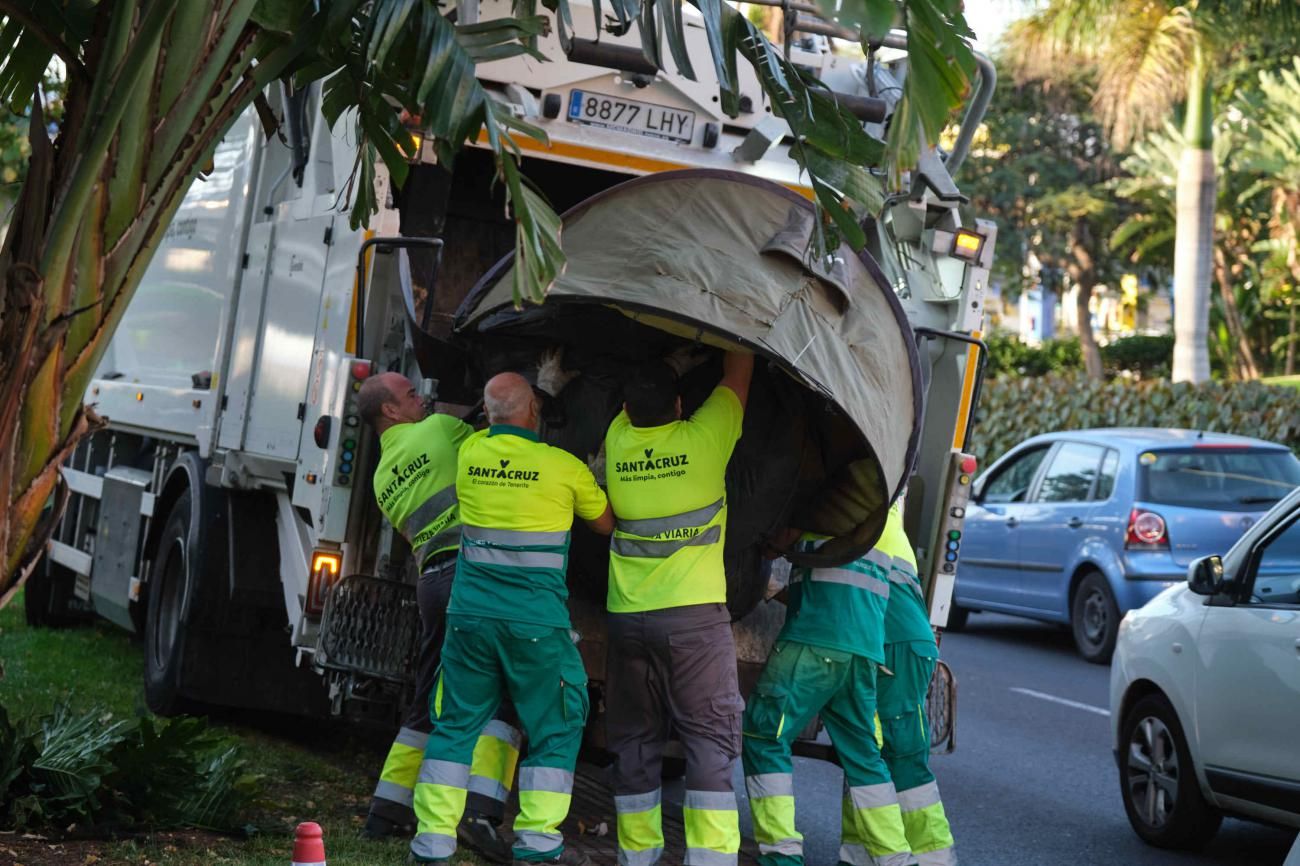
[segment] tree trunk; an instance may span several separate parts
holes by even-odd
[[[1285,375],[1292,377],[1295,373],[1295,362],[1297,331],[1297,318],[1294,296],[1288,298],[1288,339],[1285,364]]]
[[[1215,281],[1219,288],[1225,322],[1233,341],[1237,366],[1241,378],[1247,380],[1259,379],[1259,370],[1253,351],[1241,320],[1232,283],[1232,276],[1224,250],[1216,245],[1214,249],[1214,269]]]
[[[12,225],[0,254],[0,497],[0,608],[11,599],[34,566],[61,514],[67,493],[61,489],[60,465],[98,420],[82,406],[85,390],[168,224],[197,173],[233,121],[302,49],[288,44],[256,43],[257,28],[248,22],[257,0],[186,0],[185,4],[157,0],[148,4],[100,2],[94,32],[86,52],[91,79],[71,78],[65,99],[65,117],[56,144],[51,147],[42,122],[31,123],[32,166],[14,211]]]
[[[1071,279],[1078,289],[1076,297],[1076,315],[1081,354],[1086,374],[1090,379],[1099,380],[1103,378],[1104,372],[1102,361],[1091,323],[1090,302],[1096,283],[1095,257],[1092,252],[1092,232],[1086,219],[1076,219],[1071,235],[1071,247],[1072,261],[1066,266]]]
[[[1204,382],[1210,379],[1208,329],[1216,180],[1212,146],[1212,100],[1203,51],[1197,46],[1189,72],[1188,104],[1183,149],[1178,170],[1176,194],[1176,232],[1174,256],[1174,287],[1175,341],[1172,376],[1174,381]]]
[[[1079,282],[1076,302],[1076,306],[1081,354],[1086,374],[1090,379],[1099,380],[1103,378],[1104,373],[1102,361],[1091,323],[1089,307],[1094,288],[1094,284]]]

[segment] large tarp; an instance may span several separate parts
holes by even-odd
[[[822,561],[844,561],[865,551],[879,536],[885,509],[905,481],[918,442],[922,401],[916,346],[905,313],[875,262],[842,246],[826,266],[810,266],[807,253],[816,212],[809,201],[781,186],[742,174],[716,171],[679,171],[647,176],[616,186],[587,200],[563,216],[562,242],[569,263],[542,307],[596,306],[688,340],[724,347],[740,344],[760,354],[803,386],[801,420],[816,437],[818,428],[840,428],[839,439],[858,440],[821,447],[818,495],[804,498],[796,526],[832,536]],[[472,344],[493,333],[516,331],[539,307],[515,307],[511,257],[496,265],[467,296],[456,316],[456,330]],[[809,463],[808,447],[795,445],[794,464]],[[589,338],[615,340],[614,331],[603,328]]]

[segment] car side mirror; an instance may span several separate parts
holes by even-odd
[[[1188,566],[1188,583],[1190,591],[1199,595],[1212,596],[1222,591],[1224,586],[1224,573],[1222,557],[1215,555],[1198,558]]]
[[[979,477],[972,485],[970,498],[972,502],[979,503],[982,501],[986,477]]]

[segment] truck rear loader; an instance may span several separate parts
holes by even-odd
[[[980,380],[980,328],[996,227],[972,215],[953,179],[994,87],[987,61],[950,153],[930,149],[867,224],[868,248],[809,256],[817,219],[807,181],[790,155],[790,135],[747,68],[741,70],[742,114],[732,119],[719,110],[716,81],[638,67],[639,36],[631,33],[574,40],[567,55],[555,34],[539,39],[547,64],[525,57],[481,64],[477,75],[493,97],[549,134],[549,144],[520,139],[525,173],[563,214],[567,268],[542,304],[517,303],[512,288],[514,233],[482,142],[467,146],[449,171],[412,126],[410,175],[400,190],[378,172],[380,210],[365,231],[352,231],[338,207],[357,153],[349,128],[328,129],[319,116],[319,89],[267,91],[287,138],[265,137],[251,111],[236,122],[179,209],[85,396],[110,423],[83,443],[62,470],[72,502],[25,597],[29,621],[52,626],[96,615],[144,637],[146,702],[163,715],[212,704],[395,724],[410,693],[418,621],[411,550],[377,510],[370,485],[378,443],[357,416],[356,390],[374,371],[398,370],[423,383],[431,399],[472,410],[486,378],[505,369],[525,371],[547,392],[543,437],[602,470],[601,444],[627,370],[652,357],[681,362],[688,413],[717,381],[720,350],[744,346],[760,358],[741,441],[728,469],[727,577],[745,690],[756,678],[784,611],[771,597],[782,577],[763,552],[779,529],[792,524],[833,537],[817,554],[791,555],[795,562],[830,565],[861,556],[878,537],[888,505],[907,488],[906,525],[916,546],[936,628],[945,625],[974,461],[965,453]],[[902,38],[893,34],[864,61],[831,51],[832,25],[802,16],[788,55],[856,109],[882,139],[907,67]],[[578,527],[570,563],[571,606],[593,689],[601,689],[607,545]],[[696,70],[711,70],[703,24],[687,15],[686,34]],[[463,5],[481,19],[511,14],[505,0]],[[937,709],[940,737],[952,733],[944,699]]]

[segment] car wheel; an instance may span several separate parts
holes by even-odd
[[[966,628],[971,611],[954,603],[950,605],[947,624],[944,628],[944,631],[951,632],[960,632]]]
[[[1120,727],[1121,755],[1119,773],[1124,806],[1133,829],[1146,843],[1163,848],[1188,849],[1201,848],[1215,835],[1223,816],[1203,798],[1181,726],[1173,709],[1165,697],[1157,693],[1141,698],[1125,714]]]
[[[1077,588],[1071,606],[1071,628],[1078,651],[1089,663],[1108,664],[1114,651],[1120,618],[1119,610],[1106,578],[1097,571],[1085,576]]]

